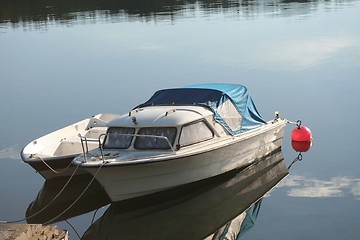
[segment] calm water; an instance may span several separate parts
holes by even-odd
[[[360,67],[360,1],[215,1],[182,1],[128,0],[110,1],[0,0],[0,104],[1,108],[0,173],[0,221],[23,219],[30,203],[35,200],[44,183],[43,178],[21,160],[19,154],[23,146],[33,139],[59,128],[97,113],[123,113],[147,99],[156,89],[208,82],[240,83],[248,87],[259,110],[265,119],[273,118],[274,111],[279,111],[283,117],[295,121],[299,119],[313,130],[314,142],[311,150],[303,155],[303,160],[293,165],[288,176],[264,198],[255,225],[240,239],[357,239],[360,234],[360,176],[359,141]],[[81,235],[89,229],[94,211],[68,220]],[[290,145],[290,134],[293,126],[288,126],[282,151],[285,163],[289,165],[296,156]],[[107,205],[96,213],[95,219],[110,215],[120,207]],[[179,223],[174,232],[174,236],[186,227]],[[71,229],[64,221],[55,223],[61,228]],[[236,203],[230,203],[223,210],[236,208]],[[76,240],[76,234],[71,230],[71,236]],[[150,221],[159,221],[156,215]],[[190,232],[186,239],[192,239]],[[100,206],[90,206],[90,210]]]

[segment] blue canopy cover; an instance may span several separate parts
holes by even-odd
[[[166,89],[157,91],[148,101],[136,107],[137,108],[158,105],[199,105],[209,107],[214,113],[216,120],[225,127],[230,134],[235,135],[248,130],[258,127],[264,123],[265,123],[258,111],[246,87],[242,85],[230,84],[218,84],[202,84],[192,85],[181,88]]]

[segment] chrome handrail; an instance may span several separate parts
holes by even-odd
[[[99,142],[99,147],[101,144],[99,139],[89,138],[85,138],[87,137],[80,135],[82,134],[77,135],[80,137],[81,144],[85,161],[87,161],[87,153],[89,152],[88,143],[89,142]]]
[[[175,149],[174,148],[167,137],[165,136],[153,135],[135,134],[109,133],[106,133],[99,135],[98,139],[87,139],[86,137],[82,136],[79,133],[79,136],[81,140],[82,147],[85,160],[86,162],[87,160],[87,153],[89,152],[88,147],[88,142],[98,142],[99,144],[99,148],[101,153],[101,157],[104,162],[104,158],[105,159],[103,151],[103,144],[101,138],[105,136],[112,135],[117,135],[133,137],[147,137],[156,138],[165,139],[170,148],[174,153],[175,151]],[[85,142],[85,147],[84,145]]]

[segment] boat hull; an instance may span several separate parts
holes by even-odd
[[[78,175],[89,174],[86,170],[78,167],[72,164],[72,160],[77,156],[80,154],[76,154],[69,156],[65,157],[53,158],[42,158],[44,159],[36,158],[27,160],[26,163],[28,164],[38,173],[44,178],[48,180],[59,177],[63,177],[67,176],[68,177],[72,175]]]
[[[122,239],[178,239],[238,239],[248,228],[243,228],[242,221],[236,221],[244,218],[245,212],[255,217],[258,211],[251,212],[253,203],[261,201],[262,197],[288,175],[288,171],[281,150],[260,159],[244,169],[232,171],[213,178],[189,184],[151,195],[129,200],[112,203],[106,211],[82,236],[82,240],[99,239],[118,239],[120,235]],[[219,231],[224,236],[220,238],[216,233],[214,237],[212,233],[225,229],[229,231]],[[251,217],[251,221],[243,221],[250,227],[255,219]],[[228,228],[231,223],[231,229]]]
[[[185,184],[213,177],[237,168],[245,167],[260,158],[267,155],[281,147],[286,123],[285,119],[276,122],[267,124],[258,131],[253,131],[253,133],[244,137],[235,137],[232,142],[217,148],[212,148],[197,154],[183,156],[175,154],[171,159],[158,161],[144,162],[136,164],[105,164],[99,171],[99,166],[81,164],[86,170],[93,174],[105,190],[113,202],[145,195],[164,190]]]

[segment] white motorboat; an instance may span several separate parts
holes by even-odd
[[[117,118],[108,123],[107,133],[100,136],[101,141],[100,147],[80,155],[74,159],[73,163],[93,174],[106,191],[113,202],[145,195],[216,176],[237,168],[244,167],[281,147],[285,127],[287,120],[280,118],[277,114],[274,119],[267,122],[263,120],[257,110],[247,89],[243,85],[223,84],[201,84],[180,88],[159,90],[146,102],[138,106],[128,113]]]
[[[91,117],[75,123],[34,140],[24,147],[21,153],[21,158],[46,179],[62,176],[68,176],[72,175],[76,167],[70,163],[75,157],[83,152],[82,146],[86,146],[89,150],[99,147],[98,141],[98,137],[102,134],[106,133],[107,129],[106,125],[111,120],[120,116],[117,114],[98,114]],[[78,169],[75,173],[77,175],[88,173],[82,169]],[[87,144],[81,144],[86,138]],[[80,138],[79,136],[83,136],[84,138]]]

